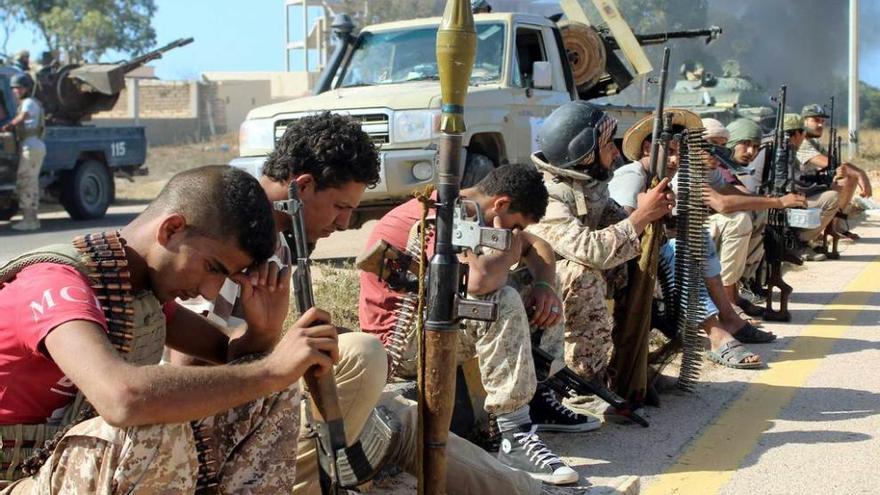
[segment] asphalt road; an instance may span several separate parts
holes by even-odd
[[[609,493],[621,485],[629,487],[627,493],[665,494],[726,495],[753,493],[776,495],[810,493],[873,494],[880,492],[880,350],[880,250],[880,212],[868,216],[855,230],[864,238],[856,244],[842,243],[843,259],[810,264],[787,272],[784,279],[796,289],[791,299],[792,322],[763,325],[781,336],[775,343],[751,346],[770,366],[760,371],[730,370],[704,361],[700,383],[694,393],[668,392],[662,396],[662,407],[646,409],[651,428],[609,423],[595,433],[543,435],[548,444],[577,468],[587,493]],[[0,222],[0,262],[25,249],[53,242],[65,242],[78,233],[120,227],[136,215],[143,205],[113,207],[102,221],[73,222],[61,212],[42,214],[43,228],[39,233],[18,234]],[[318,258],[352,257],[362,248],[368,229],[339,233],[318,244]],[[412,493],[413,480],[402,477],[389,488],[373,490],[377,493]]]
[[[871,215],[855,229],[863,238],[858,244],[842,243],[843,259],[810,264],[787,272],[784,280],[795,288],[790,303],[792,322],[763,324],[779,336],[775,343],[749,346],[770,366],[760,370],[728,370],[704,360],[699,383],[692,394],[668,390],[661,397],[661,407],[644,410],[652,426],[645,428],[631,424],[607,423],[598,431],[582,434],[541,434],[547,444],[574,466],[581,475],[579,486],[570,488],[571,494],[722,495],[878,494],[880,486],[880,327],[880,212]],[[375,494],[403,495],[414,491],[415,480],[401,475]]]
[[[120,228],[135,218],[147,205],[143,204],[117,205],[111,207],[104,218],[92,221],[74,221],[62,210],[49,205],[49,211],[40,213],[41,229],[35,232],[18,232],[11,229],[10,222],[0,222],[0,263],[7,261],[19,253],[50,244],[67,242],[79,234]],[[324,259],[353,258],[363,249],[368,235],[375,221],[366,223],[361,229],[351,230],[335,233],[328,238],[320,240],[311,258],[318,260]],[[12,221],[21,220],[17,215]]]

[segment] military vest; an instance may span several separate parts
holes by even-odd
[[[131,287],[129,270],[124,250],[124,240],[116,233],[100,233],[78,237],[70,244],[57,244],[34,250],[15,258],[0,268],[0,289],[26,267],[42,263],[54,263],[73,267],[89,279],[90,285],[101,304],[107,323],[108,338],[125,361],[138,365],[158,364],[162,356],[165,339],[165,318],[160,303],[150,291],[134,292]],[[84,399],[81,391],[67,408],[60,424],[10,425],[0,426],[0,480],[13,480],[23,477],[19,465],[47,440],[74,421]]]

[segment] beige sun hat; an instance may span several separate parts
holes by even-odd
[[[643,141],[650,136],[653,129],[654,115],[652,114],[642,118],[626,132],[623,141],[623,153],[629,159],[634,161],[641,159],[641,150]],[[664,110],[664,114],[673,114],[673,125],[679,125],[691,129],[702,128],[702,123],[700,117],[694,113],[685,109],[672,108]]]

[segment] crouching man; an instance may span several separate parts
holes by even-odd
[[[461,260],[469,264],[468,292],[473,297],[498,303],[498,318],[490,323],[465,319],[458,341],[459,361],[478,357],[482,384],[486,391],[485,410],[497,417],[503,443],[497,458],[505,465],[527,473],[534,478],[553,484],[572,483],[579,475],[543,444],[536,431],[587,431],[601,426],[596,418],[579,415],[563,407],[550,392],[536,394],[537,383],[531,348],[531,326],[542,329],[542,346],[551,353],[561,354],[560,303],[555,291],[556,278],[554,253],[548,243],[522,230],[544,216],[548,196],[540,174],[530,165],[506,165],[493,170],[475,186],[461,191],[464,206],[473,209],[476,204],[486,224],[512,230],[511,248],[506,251],[485,250],[482,254],[466,253]],[[415,378],[417,340],[413,327],[412,308],[404,294],[394,290],[372,273],[362,272],[359,311],[362,330],[380,336],[393,358],[392,366],[398,376]],[[419,258],[421,251],[418,241],[422,204],[414,199],[392,210],[376,225],[367,243],[368,250],[382,240]],[[524,304],[517,290],[507,285],[510,268],[519,262],[527,267],[534,281]],[[461,486],[461,493],[479,493],[459,484],[450,472],[449,487]],[[489,473],[500,469],[485,460],[473,459]],[[427,259],[432,256],[432,226],[428,232]]]
[[[338,354],[336,330],[326,312],[310,309],[281,337],[288,304],[289,271],[276,272],[273,280],[253,280],[240,272],[268,260],[277,242],[269,201],[256,180],[243,172],[220,165],[193,169],[174,176],[147,209],[119,232],[93,234],[18,257],[0,269],[0,373],[6,377],[0,387],[0,421],[2,425],[4,470],[17,481],[3,493],[192,493],[197,489],[216,485],[222,493],[277,493],[292,490],[296,473],[293,464],[299,427],[298,381],[305,371],[315,365],[319,374],[330,372]],[[202,318],[175,304],[173,299],[200,296],[213,300],[228,276],[242,286],[242,307],[248,329],[232,338],[210,324],[191,325]],[[255,354],[266,354],[265,359],[208,367],[157,366],[164,344],[209,362],[228,363]],[[47,449],[22,462],[29,450],[57,432]],[[35,475],[23,478],[22,465]]]
[[[625,283],[625,262],[639,255],[641,249],[639,237],[649,223],[662,217],[671,211],[674,201],[666,178],[639,198],[635,210],[629,215],[609,197],[608,186],[614,166],[622,161],[613,139],[618,122],[597,107],[583,101],[573,101],[557,109],[544,121],[538,136],[541,150],[532,156],[533,163],[542,171],[549,193],[549,202],[546,214],[540,222],[529,227],[527,231],[547,240],[553,247],[555,254],[560,296],[563,300],[565,365],[585,378],[604,376],[611,347],[613,322],[607,300],[622,294]]]

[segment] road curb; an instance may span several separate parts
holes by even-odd
[[[588,491],[588,495],[638,495],[640,492],[640,478],[637,476],[631,475],[633,476],[626,476],[618,483],[614,486],[602,487],[597,487],[596,489]]]

